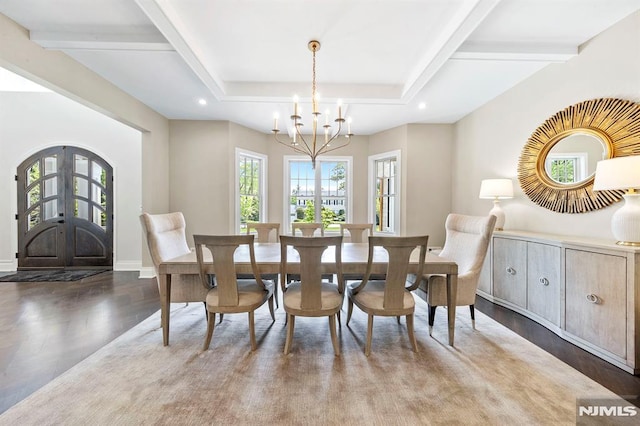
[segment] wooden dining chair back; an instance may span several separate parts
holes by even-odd
[[[215,276],[215,285],[208,293],[206,298],[207,318],[207,334],[205,339],[204,350],[209,348],[214,329],[216,313],[221,314],[242,313],[247,312],[249,319],[249,332],[252,351],[256,349],[256,345],[254,325],[254,311],[268,301],[271,317],[275,321],[273,302],[273,288],[276,283],[262,280],[255,258],[254,245],[254,235],[225,235],[221,236],[203,235],[194,235],[194,240],[200,277],[203,283],[207,281],[207,274],[213,272]],[[253,275],[252,279],[237,279],[234,257],[237,250],[248,250]],[[205,246],[210,251],[211,257],[209,261],[205,261],[204,250]]]
[[[280,228],[280,223],[269,223],[263,222],[261,223],[247,223],[246,225],[247,234],[251,234],[254,229],[256,233],[256,242],[261,243],[278,242],[279,238]]]
[[[406,320],[409,339],[414,351],[417,351],[417,344],[415,338],[413,326],[413,316],[415,308],[415,301],[411,292],[419,286],[419,279],[407,287],[407,279],[409,275],[409,262],[412,254],[418,247],[419,251],[418,270],[414,276],[418,277],[422,276],[427,248],[428,236],[404,237],[389,237],[371,236],[369,240],[368,261],[366,271],[362,281],[350,284],[347,289],[348,299],[348,307],[347,326],[352,314],[354,304],[368,315],[367,339],[365,346],[365,354],[369,356],[371,349],[373,322],[374,316],[406,316]],[[382,248],[387,251],[388,257],[385,280],[369,280],[372,274],[374,251]]]
[[[340,223],[340,234],[345,237],[345,230],[349,234],[350,242],[353,243],[366,243],[369,236],[373,236],[373,229],[374,231],[373,223],[365,223],[361,224],[353,223]]]
[[[303,237],[312,237],[316,234],[316,230],[320,232],[320,236],[324,236],[324,227],[322,223],[293,222],[291,225],[291,235],[296,237],[296,230],[299,230]]]
[[[186,237],[186,224],[184,216],[180,211],[164,214],[157,214],[141,213],[140,219],[158,282],[159,290],[161,291],[159,282],[158,267],[160,263],[190,252]],[[209,281],[205,287],[197,274],[172,274],[171,279],[171,302],[204,302],[208,291],[211,287]]]
[[[475,320],[474,307],[478,282],[480,274],[489,246],[497,217],[492,215],[484,216],[472,216],[456,214],[449,214],[445,223],[446,235],[444,247],[438,256],[455,261],[458,267],[456,306],[469,305],[473,329],[475,326]],[[420,284],[418,294],[426,299],[429,309],[429,331],[431,335],[434,322],[436,306],[447,306],[446,275],[424,275]]]
[[[283,297],[283,304],[287,317],[287,335],[285,344],[284,353],[288,354],[291,346],[296,316],[313,317],[328,316],[330,332],[335,355],[340,354],[336,331],[336,321],[343,303],[344,285],[342,270],[342,257],[341,253],[342,237],[301,237],[281,236],[281,282]],[[329,269],[337,274],[337,284],[323,280],[323,272],[327,272],[323,266],[322,258],[328,248],[334,250],[335,256],[334,261],[330,263]],[[299,276],[299,281],[288,282],[286,277],[290,271]],[[290,247],[297,252],[298,262],[289,262],[289,257],[294,255],[288,251]]]

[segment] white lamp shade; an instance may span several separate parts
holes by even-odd
[[[633,156],[617,157],[610,159],[598,161],[596,168],[593,190],[611,190],[634,189],[640,188],[640,155]]]
[[[481,182],[480,194],[478,198],[485,199],[508,199],[513,198],[513,183],[511,179],[486,179]]]

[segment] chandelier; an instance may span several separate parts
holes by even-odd
[[[308,47],[311,51],[313,56],[312,91],[311,101],[312,105],[312,123],[311,134],[305,138],[300,130],[304,125],[302,121],[301,110],[298,104],[298,98],[294,96],[293,105],[293,113],[290,117],[292,126],[292,132],[293,136],[291,140],[283,141],[278,136],[279,131],[278,126],[278,116],[274,114],[274,125],[272,131],[276,141],[292,149],[296,152],[309,156],[312,162],[312,166],[315,170],[316,156],[323,154],[345,147],[349,144],[350,140],[353,135],[351,132],[351,118],[345,119],[342,115],[342,106],[340,101],[338,101],[337,110],[337,117],[334,121],[338,129],[334,130],[329,122],[329,110],[325,110],[325,120],[320,131],[325,133],[318,138],[318,125],[322,114],[318,109],[319,98],[316,88],[316,53],[320,48],[320,42],[313,40],[308,43]],[[342,141],[336,140],[341,133],[343,125],[347,121],[346,141]]]

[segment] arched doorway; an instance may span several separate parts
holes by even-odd
[[[113,267],[113,169],[105,160],[88,150],[69,146],[58,146],[45,149],[31,156],[21,163],[17,169],[18,227],[18,269],[38,268]]]

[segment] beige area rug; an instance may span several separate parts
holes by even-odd
[[[467,308],[458,311],[455,348],[447,344],[446,310],[438,308],[433,338],[428,336],[426,304],[419,299],[416,314],[417,354],[411,351],[404,320],[399,326],[394,318],[375,318],[372,356],[364,357],[363,347],[366,330],[366,316],[356,309],[349,328],[342,324],[340,335],[342,356],[334,357],[326,318],[297,318],[292,352],[286,357],[282,352],[285,340],[284,312],[278,309],[276,322],[272,324],[266,306],[256,312],[257,351],[250,352],[246,314],[229,315],[216,327],[210,351],[201,351],[206,328],[203,304],[172,305],[170,346],[163,347],[158,312],[0,416],[1,425],[198,425],[202,424],[299,425],[530,424],[576,424],[576,398],[617,398],[613,393],[499,324],[477,312],[477,330],[472,329]]]

